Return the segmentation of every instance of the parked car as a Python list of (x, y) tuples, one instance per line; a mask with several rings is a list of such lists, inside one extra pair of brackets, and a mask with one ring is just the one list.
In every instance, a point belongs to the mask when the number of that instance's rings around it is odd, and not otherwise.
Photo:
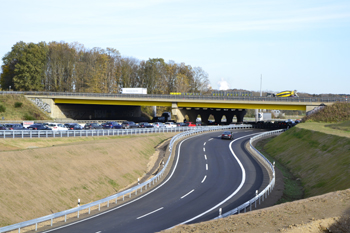
[(107, 122), (103, 124), (103, 129), (120, 129), (122, 128), (122, 124), (121, 126), (118, 122)]
[(81, 130), (84, 128), (79, 124), (75, 123), (73, 124), (72, 124), (68, 126), (68, 130)]
[(165, 127), (170, 128), (177, 127), (177, 125), (173, 122), (165, 122), (164, 125), (165, 123)]
[(86, 123), (84, 126), (84, 130), (97, 129), (103, 129), (102, 125), (101, 125), (97, 123)]
[(186, 126), (191, 127), (196, 127), (196, 124), (192, 122), (186, 122), (186, 124), (185, 122)]
[(153, 128), (155, 127), (151, 124), (147, 122), (140, 122), (138, 125), (139, 128)]
[(125, 129), (133, 128), (137, 128), (138, 126), (135, 122), (131, 121), (124, 121), (122, 124), (122, 128)]
[(52, 129), (42, 124), (34, 124), (27, 127), (29, 128), (27, 129), (32, 130), (52, 130)]
[(63, 124), (59, 123), (50, 123), (46, 126), (52, 129), (53, 130), (68, 130), (68, 128), (66, 128)]
[(155, 128), (164, 128), (167, 127), (163, 124), (165, 123), (159, 122), (153, 122), (154, 129)]
[(233, 135), (232, 132), (228, 131), (224, 131), (221, 136), (221, 139), (228, 139), (232, 140), (233, 139)]
[(10, 124), (6, 124), (3, 126), (7, 129), (5, 130), (27, 130), (27, 128), (24, 128), (23, 125), (16, 123), (8, 123)]

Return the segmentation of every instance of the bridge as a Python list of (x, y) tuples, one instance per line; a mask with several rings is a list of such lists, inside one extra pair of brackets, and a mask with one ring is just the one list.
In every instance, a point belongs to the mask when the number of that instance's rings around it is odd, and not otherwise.
[(199, 114), (203, 122), (207, 123), (210, 115), (214, 116), (216, 122), (221, 122), (221, 118), (225, 115), (230, 122), (235, 115), (238, 122), (242, 122), (247, 109), (293, 110), (309, 111), (321, 105), (329, 105), (341, 101), (347, 101), (343, 98), (319, 98), (315, 97), (309, 98), (289, 97), (281, 98), (283, 97), (225, 96), (189, 95), (129, 94), (78, 93), (57, 92), (0, 92), (0, 94), (23, 94), (30, 100), (49, 114), (53, 118), (67, 118), (91, 120), (106, 119), (127, 119), (141, 117), (141, 106), (163, 106), (170, 107), (178, 122), (182, 122), (187, 114), (190, 121), (194, 122)]

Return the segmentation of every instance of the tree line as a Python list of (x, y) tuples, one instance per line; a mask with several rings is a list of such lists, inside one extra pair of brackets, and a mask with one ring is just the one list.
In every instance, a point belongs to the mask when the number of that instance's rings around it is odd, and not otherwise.
[(47, 43), (43, 42), (36, 43), (27, 43), (20, 41), (15, 44), (10, 51), (3, 58), (2, 72), (0, 78), (1, 90), (32, 91), (74, 92), (113, 93), (119, 93), (120, 89), (134, 87), (147, 88), (149, 94), (168, 94), (171, 92), (182, 92), (205, 93), (209, 91), (209, 83), (208, 74), (200, 67), (192, 67), (183, 63), (176, 63), (173, 61), (166, 62), (161, 58), (153, 58), (146, 61), (130, 57), (122, 57), (118, 50), (111, 48), (102, 49), (100, 48), (86, 49), (82, 44), (76, 43), (54, 42)]

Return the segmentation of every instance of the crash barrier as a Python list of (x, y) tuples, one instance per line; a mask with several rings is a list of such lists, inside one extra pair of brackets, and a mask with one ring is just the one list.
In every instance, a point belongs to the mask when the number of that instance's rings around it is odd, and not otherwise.
[(73, 137), (106, 136), (118, 136), (131, 135), (153, 133), (162, 133), (181, 132), (191, 130), (196, 130), (201, 127), (176, 127), (168, 128), (162, 127), (164, 128), (148, 128), (126, 129), (112, 129), (82, 130), (0, 130), (0, 138), (41, 138), (46, 137), (44, 138), (53, 137)]
[(263, 162), (265, 166), (271, 169), (272, 174), (272, 178), (268, 186), (259, 193), (257, 189), (255, 197), (239, 206), (236, 208), (223, 214), (221, 213), (222, 209), (219, 210), (219, 216), (214, 219), (216, 219), (226, 217), (235, 214), (239, 214), (242, 210), (244, 213), (246, 212), (248, 207), (251, 212), (253, 204), (256, 209), (257, 203), (260, 205), (262, 201), (264, 201), (272, 191), (275, 185), (275, 173), (274, 164), (270, 164), (272, 163), (252, 145), (253, 142), (262, 138), (267, 137), (273, 135), (277, 135), (285, 131), (285, 129), (280, 129), (282, 130), (278, 130), (266, 132), (253, 137), (250, 140), (250, 147), (254, 153), (262, 158), (261, 162)]
[[(221, 130), (230, 129), (243, 129), (252, 128), (252, 125), (231, 125), (227, 126), (191, 127), (182, 127), (189, 131), (182, 132), (176, 135), (172, 138), (169, 144), (169, 149), (170, 155), (167, 160), (162, 169), (157, 175), (150, 179), (136, 186), (103, 199), (86, 204), (67, 210), (52, 214), (46, 216), (31, 220), (23, 222), (0, 228), (0, 233), (18, 229), (18, 232), (20, 233), (22, 228), (35, 225), (35, 232), (38, 228), (38, 224), (49, 221), (52, 228), (55, 219), (64, 217), (64, 222), (68, 221), (67, 220), (67, 215), (75, 214), (78, 219), (82, 211), (86, 212), (90, 214), (92, 210), (98, 209), (100, 212), (101, 206), (105, 206), (109, 207), (110, 203), (118, 204), (118, 198), (119, 202), (125, 200), (125, 197), (129, 197), (143, 194), (145, 192), (153, 186), (155, 186), (164, 175), (166, 175), (165, 170), (169, 165), (172, 153), (172, 150), (175, 142), (185, 137), (205, 132)], [(170, 131), (170, 127), (168, 132), (173, 132)], [(133, 131), (129, 129), (130, 132)], [(165, 132), (167, 132), (165, 128)], [(179, 131), (172, 131), (177, 132)]]

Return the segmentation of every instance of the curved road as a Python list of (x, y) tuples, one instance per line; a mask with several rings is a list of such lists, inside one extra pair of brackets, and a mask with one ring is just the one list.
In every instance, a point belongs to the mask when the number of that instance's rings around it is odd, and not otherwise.
[(219, 208), (223, 208), (223, 213), (232, 209), (249, 200), (255, 195), (255, 191), (263, 189), (269, 183), (267, 173), (243, 147), (251, 136), (256, 134), (262, 130), (234, 130), (234, 141), (220, 139), (220, 131), (190, 137), (178, 143), (175, 160), (171, 172), (163, 183), (148, 193), (124, 205), (116, 207), (111, 211), (65, 226), (47, 231), (45, 232), (82, 232), (86, 233), (129, 232), (157, 232), (172, 227), (181, 223), (193, 223), (212, 219), (217, 216)]

